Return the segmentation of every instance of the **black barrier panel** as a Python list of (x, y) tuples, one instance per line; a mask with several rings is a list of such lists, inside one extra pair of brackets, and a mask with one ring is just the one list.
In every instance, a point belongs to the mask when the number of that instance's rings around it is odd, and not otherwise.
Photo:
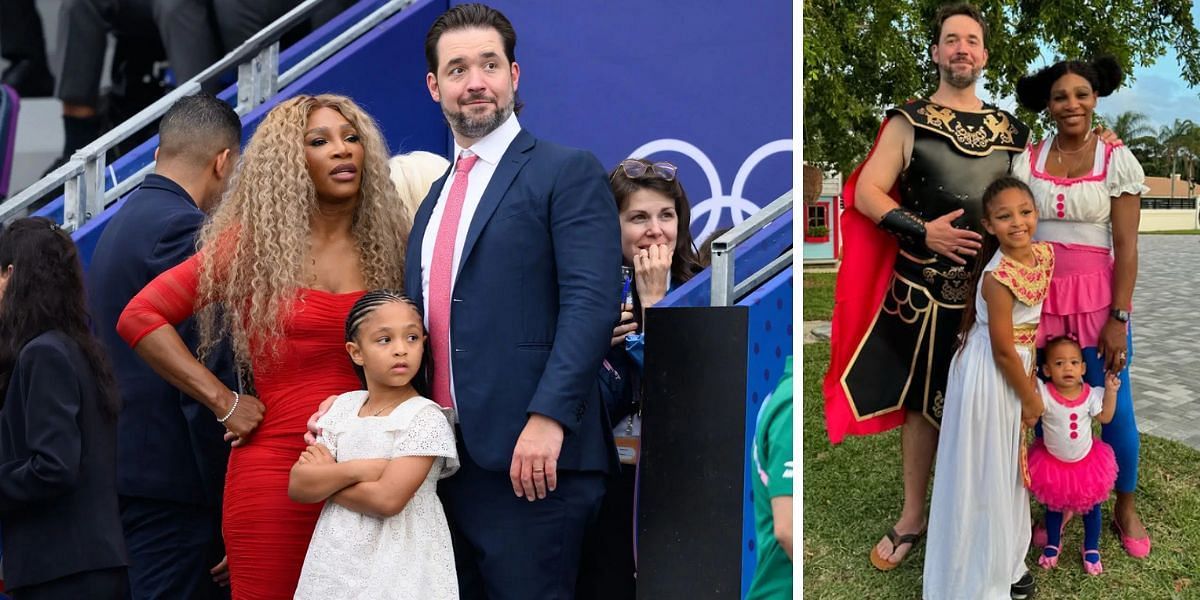
[(647, 311), (645, 365), (645, 394), (638, 516), (638, 596), (639, 600), (683, 598), (740, 599), (741, 543), (744, 490), (747, 335), (748, 310), (744, 307), (655, 308)]

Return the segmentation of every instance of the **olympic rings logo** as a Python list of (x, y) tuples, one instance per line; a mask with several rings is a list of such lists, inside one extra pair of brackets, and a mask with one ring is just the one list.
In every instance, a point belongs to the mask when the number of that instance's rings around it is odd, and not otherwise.
[(707, 217), (702, 229), (695, 237), (696, 240), (705, 240), (716, 230), (724, 211), (728, 208), (734, 225), (740, 224), (744, 219), (758, 211), (760, 207), (743, 196), (746, 181), (755, 167), (766, 158), (774, 154), (793, 151), (793, 139), (782, 139), (770, 142), (757, 149), (748, 156), (736, 173), (729, 194), (725, 195), (718, 171), (706, 154), (695, 146), (682, 140), (665, 138), (646, 143), (634, 150), (629, 156), (643, 158), (658, 152), (675, 152), (691, 158), (702, 170), (709, 184), (710, 196), (698, 202), (693, 201), (691, 216), (693, 225), (703, 217)]

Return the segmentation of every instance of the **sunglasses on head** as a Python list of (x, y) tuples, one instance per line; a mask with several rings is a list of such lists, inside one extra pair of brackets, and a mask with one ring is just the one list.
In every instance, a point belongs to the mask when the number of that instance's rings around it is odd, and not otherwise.
[(637, 179), (645, 177), (656, 177), (669, 182), (675, 179), (677, 170), (676, 166), (668, 162), (659, 162), (648, 164), (642, 161), (633, 159), (625, 159), (619, 165), (621, 170), (628, 179)]

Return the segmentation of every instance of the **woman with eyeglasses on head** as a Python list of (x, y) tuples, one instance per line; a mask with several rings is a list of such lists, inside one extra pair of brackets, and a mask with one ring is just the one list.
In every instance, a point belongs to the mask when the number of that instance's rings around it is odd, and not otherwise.
[(612, 345), (600, 373), (600, 387), (608, 409), (621, 458), (621, 471), (610, 479), (598, 519), (585, 543), (577, 588), (578, 599), (633, 599), (635, 595), (635, 565), (633, 532), (634, 494), (640, 432), (641, 371), (643, 363), (645, 313), (665, 297), (668, 292), (689, 280), (703, 269), (690, 230), (690, 203), (676, 176), (677, 168), (671, 163), (631, 158), (621, 161), (610, 174), (610, 185), (617, 205), (622, 235), (621, 245), (627, 280), (619, 322), (613, 332)]

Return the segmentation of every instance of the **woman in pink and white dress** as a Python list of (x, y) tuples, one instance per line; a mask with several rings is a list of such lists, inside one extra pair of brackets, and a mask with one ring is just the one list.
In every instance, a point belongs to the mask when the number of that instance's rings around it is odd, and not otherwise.
[[(1106, 373), (1116, 373), (1121, 381), (1114, 418), (1103, 427), (1102, 439), (1113, 448), (1120, 472), (1115, 486), (1117, 499), (1112, 522), (1128, 554), (1141, 559), (1150, 553), (1150, 537), (1136, 511), (1134, 499), (1138, 470), (1139, 439), (1133, 409), (1128, 370), (1132, 352), (1129, 322), (1137, 273), (1137, 234), (1140, 215), (1140, 195), (1146, 191), (1143, 169), (1127, 147), (1099, 140), (1092, 130), (1092, 118), (1098, 99), (1118, 89), (1123, 75), (1120, 66), (1109, 57), (1091, 61), (1062, 61), (1018, 81), (1017, 98), (1022, 105), (1034, 111), (1046, 111), (1055, 122), (1057, 132), (1014, 159), (1013, 174), (1030, 184), (1041, 217), (1036, 239), (1052, 243), (1057, 259), (1049, 294), (1044, 304), (1038, 340), (1041, 348), (1048, 339), (1066, 335), (1075, 337), (1083, 348), (1089, 386), (1103, 387)], [(1044, 531), (1037, 531), (1034, 541), (1044, 543)]]

